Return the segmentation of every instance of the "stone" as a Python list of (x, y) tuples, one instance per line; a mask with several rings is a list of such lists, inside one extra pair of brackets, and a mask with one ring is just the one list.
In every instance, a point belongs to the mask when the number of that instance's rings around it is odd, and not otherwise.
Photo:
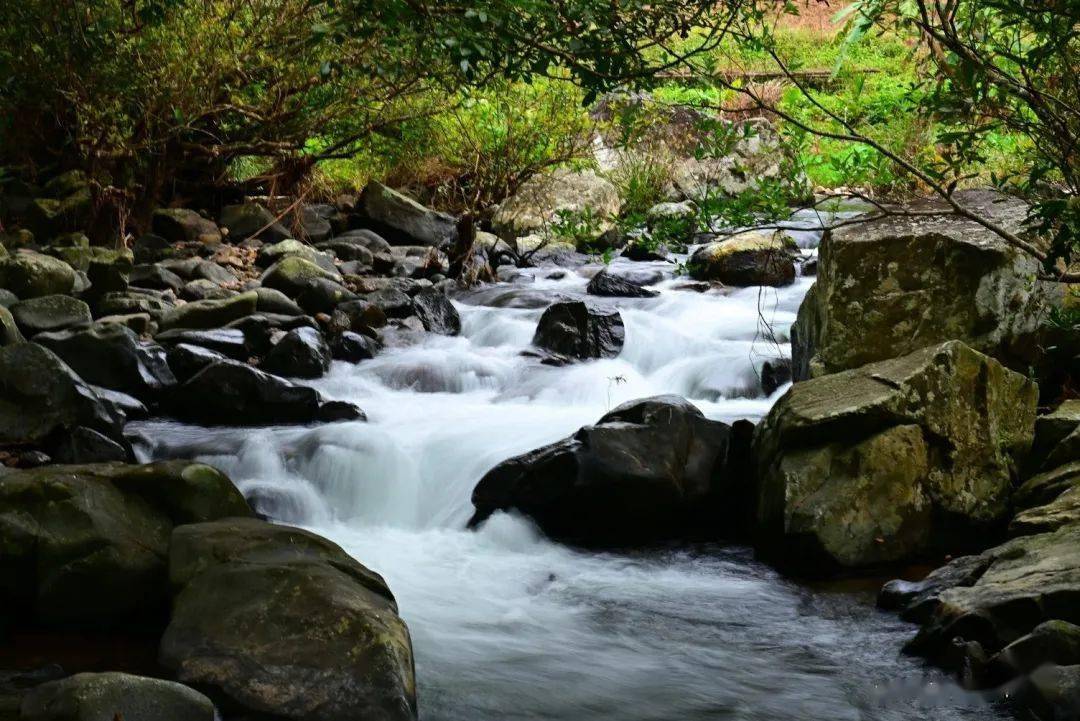
[(320, 378), (329, 370), (332, 358), (330, 348), (318, 330), (306, 327), (291, 330), (268, 352), (260, 367), (268, 372), (288, 377), (309, 378)]
[(24, 342), (25, 340), (14, 318), (8, 308), (0, 305), (0, 347)]
[(337, 236), (332, 240), (336, 244), (347, 244), (359, 246), (365, 248), (373, 255), (381, 253), (390, 253), (391, 245), (381, 236), (369, 229), (354, 229)]
[(272, 288), (263, 287), (253, 289), (257, 296), (256, 310), (260, 312), (266, 312), (284, 315), (303, 315), (304, 311), (297, 303), (280, 291)]
[(97, 299), (95, 303), (95, 311), (97, 316), (126, 315), (137, 313), (145, 313), (155, 320), (159, 319), (170, 309), (174, 307), (173, 303), (161, 298), (134, 292), (132, 288), (126, 293), (108, 293)]
[(311, 243), (318, 243), (327, 239), (333, 234), (331, 219), (338, 216), (337, 210), (331, 205), (305, 205), (300, 208), (299, 221), (301, 235)]
[(51, 351), (35, 343), (21, 343), (0, 348), (0, 444), (31, 444), (46, 441), (53, 433), (84, 426), (103, 433), (117, 441), (121, 441), (120, 420), (111, 409), (76, 373)]
[(221, 232), (213, 221), (203, 218), (200, 214), (193, 210), (181, 208), (161, 208), (154, 211), (151, 220), (151, 226), (152, 232), (172, 242), (192, 241), (207, 244), (219, 243), (222, 239)]
[(140, 264), (152, 264), (174, 256), (176, 252), (172, 242), (156, 234), (146, 233), (137, 238), (132, 245), (134, 262)]
[(699, 280), (717, 281), (727, 285), (742, 287), (753, 286), (767, 286), (778, 287), (793, 284), (796, 275), (793, 256), (798, 251), (793, 241), (782, 231), (753, 231), (744, 232), (719, 242), (708, 243), (694, 252), (688, 264), (691, 276)]
[(587, 294), (606, 297), (629, 297), (645, 298), (656, 297), (659, 293), (625, 278), (614, 274), (605, 269), (595, 275), (588, 284), (586, 290)]
[(494, 511), (514, 509), (532, 517), (546, 533), (556, 539), (596, 546), (610, 546), (651, 542), (661, 538), (682, 537), (702, 519), (695, 517), (709, 507), (709, 501), (723, 483), (730, 428), (725, 424), (705, 419), (699, 410), (679, 396), (662, 396), (625, 403), (602, 417), (595, 425), (582, 427), (575, 435), (501, 463), (487, 473), (476, 486), (471, 497), (476, 510), (470, 526), (486, 520)]
[(189, 302), (208, 300), (223, 300), (238, 295), (237, 291), (225, 288), (214, 282), (206, 279), (197, 279), (184, 284), (179, 293), (180, 297)]
[(256, 257), (256, 263), (259, 267), (266, 268), (287, 257), (298, 257), (315, 264), (332, 273), (336, 272), (332, 257), (324, 253), (316, 251), (312, 246), (295, 239), (287, 239), (276, 243), (262, 246)]
[(1014, 506), (1021, 511), (1039, 507), (1050, 503), (1067, 491), (1080, 484), (1080, 460), (1078, 460), (1028, 478), (1014, 493), (1012, 498)]
[(257, 293), (249, 291), (226, 299), (196, 301), (177, 306), (165, 312), (159, 320), (159, 325), (164, 331), (176, 328), (199, 329), (220, 328), (230, 322), (254, 313), (257, 302)]
[(457, 310), (446, 295), (433, 289), (426, 289), (417, 293), (412, 299), (413, 310), (423, 324), (425, 330), (429, 332), (453, 336), (460, 334), (461, 330), (461, 320)]
[(402, 318), (407, 317), (413, 313), (413, 303), (408, 294), (393, 287), (386, 287), (366, 295), (363, 299), (383, 312), (387, 318)]
[(451, 242), (457, 237), (456, 219), (449, 215), (430, 209), (376, 181), (370, 181), (362, 192), (359, 202), (361, 212), (374, 231), (393, 243), (437, 246)]
[(595, 240), (613, 232), (622, 206), (618, 191), (612, 183), (591, 170), (575, 170), (563, 168), (549, 173), (538, 174), (524, 182), (515, 194), (500, 204), (492, 217), (492, 228), (495, 234), (508, 241), (535, 233), (547, 234), (552, 225), (558, 222), (560, 214), (578, 218), (587, 214), (594, 220)]
[(169, 592), (166, 563), (172, 526), (252, 514), (245, 500), (229, 479), (212, 467), (188, 461), (169, 461), (141, 466), (115, 463), (72, 466), (54, 465), (30, 470), (12, 471), (0, 476), (0, 587), (6, 602), (0, 614), (16, 618), (22, 627), (142, 628), (162, 628), (167, 613)]
[(266, 242), (275, 243), (292, 237), (290, 231), (276, 219), (275, 215), (264, 206), (253, 203), (243, 203), (224, 207), (221, 212), (219, 220), (221, 225), (228, 230), (229, 241), (236, 243), (249, 238), (255, 237)]
[(0, 259), (0, 287), (6, 288), (20, 298), (25, 300), (44, 296), (70, 293), (75, 285), (75, 271), (66, 263), (50, 256), (28, 251), (20, 251)]
[(1031, 535), (1055, 531), (1060, 528), (1080, 522), (1080, 461), (1057, 471), (1071, 470), (1072, 486), (1053, 499), (1044, 504), (1023, 510), (1015, 515), (1009, 525), (1009, 535), (1014, 536)]
[(175, 592), (171, 621), (160, 642), (159, 661), (181, 681), (203, 689), (224, 708), (235, 709), (240, 715), (309, 721), (339, 721), (343, 719), (378, 719), (386, 721), (416, 721), (414, 662), (409, 632), (383, 579), (357, 562), (333, 543), (303, 530), (249, 519), (230, 519), (178, 527), (173, 533), (169, 559), (170, 576)]
[(260, 279), (262, 286), (281, 291), (288, 296), (294, 298), (308, 288), (312, 281), (322, 279), (340, 282), (341, 278), (338, 274), (325, 270), (314, 263), (297, 256), (287, 256), (266, 270)]
[(117, 461), (122, 462), (134, 460), (128, 448), (98, 432), (91, 429), (80, 426), (65, 433), (49, 446), (52, 457), (55, 461), (68, 464), (76, 464)]
[[(316, 247), (324, 251), (332, 253), (341, 260), (355, 262), (360, 265), (370, 267), (374, 261), (374, 254), (365, 246), (353, 241), (353, 238), (340, 238), (320, 243)], [(387, 243), (387, 249), (382, 252), (388, 252), (389, 247)]]
[(176, 380), (168, 365), (165, 350), (156, 343), (140, 340), (134, 331), (120, 324), (105, 324), (77, 330), (67, 330), (42, 334), (35, 337), (35, 342), (51, 350), (87, 382), (126, 393), (143, 400), (153, 399), (163, 390), (175, 385)]
[(331, 343), (332, 354), (335, 359), (355, 364), (373, 358), (379, 350), (379, 343), (370, 337), (349, 331), (345, 331), (336, 336)]
[(236, 360), (247, 360), (252, 354), (252, 350), (249, 346), (246, 335), (242, 329), (224, 328), (205, 330), (198, 330), (176, 329), (160, 333), (154, 339), (164, 345), (183, 344), (194, 345), (215, 351)]
[(790, 359), (784, 358), (768, 359), (761, 365), (760, 376), (762, 391), (766, 396), (770, 396), (783, 386), (792, 381), (792, 367)]
[(148, 265), (139, 265), (134, 267), (129, 275), (129, 284), (137, 287), (161, 290), (171, 290), (177, 293), (184, 286), (185, 280), (177, 274), (158, 263)]
[(621, 315), (618, 310), (606, 308), (579, 301), (553, 303), (546, 309), (541, 317), (532, 342), (535, 346), (570, 359), (585, 360), (616, 357), (621, 351), (626, 336)]
[(4, 288), (0, 288), (0, 306), (6, 309), (20, 300), (13, 292)]
[(324, 402), (320, 394), (312, 388), (298, 385), (233, 360), (222, 360), (209, 365), (175, 388), (168, 404), (169, 411), (178, 419), (208, 425), (252, 426), (314, 422), (319, 419), (319, 411)]
[(754, 451), (757, 460), (757, 551), (765, 558), (807, 574), (916, 560), (933, 553), (951, 553), (984, 544), (1002, 529), (1009, 509), (1009, 495), (1031, 441), (1037, 400), (1036, 384), (955, 340), (894, 359), (792, 385), (755, 430)]
[[(1039, 282), (1040, 262), (974, 222), (954, 217), (908, 217), (885, 218), (835, 230), (822, 240), (815, 292), (805, 298), (792, 334), (793, 354), (797, 380), (842, 370), (909, 353), (923, 346), (957, 339), (1019, 371), (1026, 373), (1036, 348), (1038, 328), (1061, 292), (1059, 284)], [(1011, 231), (1022, 234), (1028, 207), (990, 191), (961, 191), (954, 196), (958, 203)], [(916, 210), (938, 207), (929, 203), (915, 206)]]
[(335, 325), (341, 330), (352, 330), (372, 336), (374, 329), (384, 328), (387, 324), (387, 316), (384, 310), (378, 305), (365, 298), (361, 298), (340, 303), (335, 310), (333, 317)]
[(92, 320), (89, 306), (83, 301), (64, 295), (48, 295), (21, 301), (13, 305), (10, 310), (15, 321), (24, 334), (32, 337), (39, 333), (58, 330), (71, 327), (88, 325)]
[(308, 314), (315, 315), (321, 313), (332, 313), (339, 304), (357, 298), (356, 294), (346, 288), (338, 282), (325, 278), (316, 278), (309, 281), (306, 286), (296, 297), (297, 302)]
[(1066, 721), (1080, 717), (1080, 664), (1064, 666), (1049, 664), (1034, 670), (1015, 691), (1010, 698), (1010, 703), (1019, 716), (1023, 714), (1035, 719), (1054, 721)]
[(168, 362), (170, 368), (180, 383), (186, 381), (201, 370), (218, 361), (227, 358), (221, 353), (201, 346), (184, 343), (179, 343), (168, 350)]
[(42, 684), (29, 691), (22, 702), (20, 719), (28, 721), (214, 721), (216, 717), (213, 703), (199, 692), (174, 682), (116, 672), (80, 673), (67, 678)]

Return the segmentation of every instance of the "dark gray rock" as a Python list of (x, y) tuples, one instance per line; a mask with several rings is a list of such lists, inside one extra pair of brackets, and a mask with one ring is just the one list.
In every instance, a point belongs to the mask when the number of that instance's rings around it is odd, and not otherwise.
[(413, 309), (427, 331), (452, 336), (460, 334), (461, 330), (461, 319), (456, 309), (448, 298), (444, 294), (433, 289), (426, 289), (417, 293), (412, 299)]
[(282, 224), (276, 220), (276, 216), (263, 206), (253, 203), (245, 203), (223, 207), (219, 220), (222, 226), (228, 229), (229, 239), (233, 242), (239, 242), (248, 238), (255, 237), (266, 242), (278, 242), (292, 237), (290, 231)]
[(579, 301), (552, 303), (541, 316), (533, 342), (535, 346), (568, 358), (582, 360), (615, 357), (621, 351), (625, 337), (623, 321), (618, 310), (606, 308)]
[(161, 290), (171, 290), (178, 293), (186, 281), (177, 274), (157, 263), (149, 265), (138, 265), (134, 267), (129, 275), (129, 284), (137, 287)]
[(313, 328), (300, 328), (290, 331), (270, 350), (260, 367), (270, 373), (289, 377), (310, 378), (319, 378), (329, 370), (332, 358), (330, 348), (319, 331)]
[(63, 679), (42, 684), (27, 693), (22, 703), (20, 719), (24, 721), (175, 721), (212, 721), (216, 718), (213, 704), (209, 699), (191, 688), (173, 682), (115, 672), (100, 673), (82, 673)]
[(179, 343), (169, 349), (167, 355), (170, 368), (180, 382), (186, 381), (201, 370), (218, 361), (227, 357), (219, 352), (201, 346), (184, 343)]
[(154, 233), (172, 242), (195, 241), (206, 244), (220, 242), (222, 238), (220, 231), (214, 222), (204, 218), (194, 210), (179, 208), (162, 208), (154, 211), (152, 218), (151, 227)]
[(379, 350), (379, 345), (377, 341), (365, 335), (349, 331), (345, 331), (336, 336), (331, 343), (332, 354), (335, 359), (351, 363), (356, 363), (373, 358)]
[(387, 318), (404, 318), (412, 315), (414, 311), (412, 299), (405, 292), (392, 287), (386, 287), (364, 296), (364, 300), (378, 308), (384, 313)]
[(587, 285), (587, 293), (591, 295), (610, 297), (632, 297), (646, 298), (658, 296), (658, 292), (646, 288), (625, 278), (612, 274), (605, 269), (595, 275)]
[(83, 301), (64, 295), (48, 295), (21, 301), (11, 306), (10, 311), (15, 321), (25, 336), (32, 337), (38, 333), (59, 330), (89, 324), (92, 320), (89, 306)]
[(61, 463), (78, 464), (116, 461), (121, 462), (133, 460), (128, 448), (94, 430), (80, 426), (63, 434), (48, 446), (50, 454), (54, 460)]
[(324, 278), (316, 278), (309, 281), (306, 286), (296, 297), (297, 303), (308, 313), (314, 315), (321, 313), (332, 313), (339, 304), (357, 298), (356, 294), (352, 292), (337, 282)]
[(455, 239), (457, 234), (456, 221), (452, 216), (427, 208), (408, 197), (373, 180), (364, 189), (359, 202), (363, 214), (374, 230), (394, 244), (439, 246)]
[(266, 287), (257, 287), (255, 291), (257, 298), (256, 311), (287, 315), (303, 315), (303, 309), (281, 291)]
[(159, 333), (154, 339), (160, 343), (168, 345), (181, 344), (193, 345), (215, 351), (236, 360), (247, 360), (251, 354), (244, 332), (239, 329), (222, 328), (202, 331), (194, 330), (177, 329)]

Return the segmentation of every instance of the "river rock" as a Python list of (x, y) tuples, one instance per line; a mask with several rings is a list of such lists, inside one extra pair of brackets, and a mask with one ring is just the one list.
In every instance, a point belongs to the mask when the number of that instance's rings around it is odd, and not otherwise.
[(374, 337), (375, 330), (387, 326), (387, 317), (385, 311), (378, 305), (365, 298), (360, 298), (342, 303), (337, 306), (332, 317), (332, 324), (339, 330), (351, 330)]
[(362, 247), (369, 251), (372, 255), (383, 253), (390, 253), (391, 245), (381, 236), (369, 229), (352, 229), (332, 239), (335, 244), (348, 244)]
[(1057, 721), (1065, 721), (1080, 718), (1080, 664), (1064, 666), (1047, 664), (1030, 673), (1009, 699), (1010, 704), (1018, 716)]
[(162, 330), (168, 330), (176, 328), (195, 329), (219, 328), (235, 320), (255, 313), (258, 298), (256, 293), (250, 291), (232, 297), (218, 300), (202, 300), (179, 305), (165, 312), (159, 320), (159, 325)]
[(437, 246), (453, 241), (457, 235), (456, 220), (450, 215), (429, 209), (404, 195), (375, 181), (370, 181), (362, 193), (359, 202), (361, 211), (376, 232), (395, 244)]
[(41, 684), (27, 693), (22, 702), (20, 719), (24, 721), (165, 721), (214, 721), (216, 717), (213, 704), (207, 697), (190, 688), (174, 682), (114, 672), (99, 673), (80, 673), (64, 679)]
[(951, 553), (982, 544), (1001, 532), (1008, 513), (1010, 491), (1031, 442), (1038, 388), (1029, 380), (955, 340), (890, 360), (796, 384), (771, 409), (755, 432), (754, 449), (757, 460), (757, 549), (762, 556), (805, 573), (915, 560), (933, 553)]
[(744, 232), (721, 241), (709, 243), (696, 250), (688, 263), (691, 275), (694, 279), (715, 281), (734, 286), (785, 286), (793, 283), (796, 275), (793, 256), (798, 250), (793, 241), (783, 231), (763, 231), (753, 230)]
[(259, 287), (254, 290), (257, 296), (256, 310), (260, 312), (299, 316), (304, 314), (303, 309), (294, 301), (280, 291), (272, 288), (264, 287)]
[(161, 290), (171, 290), (178, 293), (186, 282), (181, 276), (158, 263), (146, 265), (139, 265), (134, 267), (129, 276), (129, 284), (137, 287)]
[(0, 589), (6, 601), (0, 613), (24, 628), (68, 626), (137, 628), (141, 623), (161, 628), (169, 597), (166, 562), (172, 526), (234, 516), (251, 516), (251, 512), (239, 491), (226, 476), (206, 465), (181, 460), (139, 466), (116, 463), (76, 466), (49, 466), (0, 474), (0, 571)]
[(159, 344), (140, 340), (134, 331), (120, 324), (106, 324), (78, 330), (69, 330), (41, 334), (35, 337), (35, 342), (49, 348), (85, 380), (96, 385), (125, 392), (140, 399), (152, 399), (161, 391), (175, 384), (176, 380), (168, 364), (165, 351)]
[(127, 293), (108, 293), (97, 299), (95, 303), (95, 312), (98, 317), (144, 313), (156, 320), (161, 318), (168, 310), (174, 307), (173, 303), (166, 299), (135, 292), (131, 287)]
[(23, 342), (25, 340), (14, 318), (8, 308), (0, 306), (0, 346), (5, 346)]
[(201, 370), (218, 361), (227, 358), (221, 353), (201, 346), (185, 343), (179, 343), (169, 349), (167, 355), (169, 366), (180, 383), (186, 381)]
[(78, 464), (116, 461), (121, 462), (134, 460), (129, 448), (96, 431), (85, 427), (79, 426), (59, 436), (49, 447), (51, 455), (54, 461), (67, 464)]
[(335, 359), (355, 364), (373, 358), (377, 353), (380, 347), (377, 341), (365, 335), (349, 331), (344, 331), (337, 335), (331, 343), (332, 354)]
[(336, 273), (332, 257), (317, 251), (310, 245), (294, 239), (287, 239), (276, 243), (262, 246), (259, 251), (256, 258), (256, 265), (266, 269), (286, 257), (298, 257), (315, 264), (332, 273)]
[(387, 318), (405, 318), (412, 314), (414, 309), (412, 300), (408, 294), (394, 287), (386, 287), (368, 294), (363, 299), (383, 312)]
[(587, 286), (586, 292), (591, 295), (610, 297), (636, 297), (647, 298), (659, 295), (657, 291), (651, 290), (626, 278), (616, 275), (605, 269), (594, 275)]
[(223, 300), (238, 295), (238, 291), (225, 288), (213, 281), (200, 278), (186, 283), (179, 291), (179, 296), (186, 301), (191, 302), (206, 300)]
[(298, 216), (301, 236), (311, 243), (319, 243), (329, 238), (333, 232), (333, 225), (331, 221), (340, 217), (338, 211), (333, 205), (325, 204), (317, 205), (303, 205)]
[(85, 302), (66, 295), (48, 295), (21, 301), (13, 305), (10, 310), (18, 326), (26, 336), (32, 337), (38, 333), (59, 330), (81, 325), (88, 325), (92, 320), (90, 309)]
[(617, 190), (612, 183), (591, 170), (575, 170), (564, 168), (535, 175), (524, 183), (515, 194), (500, 204), (492, 217), (492, 230), (501, 237), (510, 240), (535, 233), (546, 233), (562, 214), (577, 217), (591, 216), (594, 222), (595, 240), (614, 232), (622, 204)]
[(325, 278), (314, 278), (307, 282), (306, 287), (295, 296), (298, 303), (308, 314), (332, 313), (339, 304), (357, 298), (356, 294), (346, 288), (338, 282)]
[[(225, 360), (211, 364), (175, 388), (168, 406), (173, 415), (180, 419), (200, 424), (250, 426), (315, 422), (320, 419), (320, 409), (325, 404), (320, 394), (312, 388), (298, 385), (234, 360)], [(362, 416), (357, 408), (356, 417)]]
[(457, 310), (446, 295), (434, 289), (426, 289), (417, 293), (412, 299), (413, 310), (422, 323), (426, 331), (451, 336), (461, 334), (461, 320)]
[(607, 546), (641, 543), (685, 534), (698, 522), (709, 501), (723, 483), (730, 428), (724, 423), (707, 420), (698, 409), (679, 396), (661, 396), (625, 403), (602, 417), (595, 425), (582, 427), (575, 435), (501, 463), (484, 475), (473, 491), (472, 500), (476, 510), (470, 525), (481, 523), (495, 511), (515, 509), (533, 518), (547, 534), (557, 539), (590, 545)]
[(410, 636), (385, 581), (329, 541), (302, 530), (251, 519), (230, 519), (178, 527), (173, 533), (169, 557), (170, 579), (176, 592), (171, 621), (160, 642), (160, 662), (181, 681), (205, 690), (225, 709), (242, 715), (311, 721), (339, 721), (343, 719), (379, 719), (385, 721), (414, 721), (416, 717), (415, 676)]
[(303, 378), (320, 378), (329, 370), (332, 358), (330, 348), (318, 330), (305, 327), (289, 331), (268, 353), (261, 364), (261, 368), (271, 373), (284, 376)]
[(352, 242), (354, 238), (339, 238), (317, 244), (319, 249), (332, 253), (341, 260), (355, 263), (359, 266), (369, 267), (373, 265), (375, 255), (366, 246), (356, 242)]
[[(1037, 280), (1040, 261), (1011, 246), (980, 225), (955, 217), (891, 217), (835, 230), (824, 238), (819, 251), (819, 262), (815, 292), (805, 298), (792, 333), (793, 357), (797, 380), (833, 372), (900, 355), (946, 340), (957, 339), (1021, 372), (1027, 371), (1037, 347), (1036, 334), (1061, 288)], [(989, 191), (963, 191), (955, 195), (959, 203), (1011, 231), (1022, 234), (1028, 206)]]
[(236, 243), (254, 237), (267, 242), (275, 243), (292, 237), (290, 231), (275, 218), (277, 217), (265, 207), (254, 203), (245, 203), (223, 207), (219, 219), (221, 225), (227, 229), (230, 241)]
[(306, 289), (312, 280), (323, 279), (339, 282), (342, 278), (338, 274), (326, 270), (312, 262), (298, 256), (287, 256), (266, 270), (260, 279), (263, 286), (278, 290), (294, 298)]
[(28, 251), (21, 250), (0, 259), (0, 287), (5, 288), (24, 300), (44, 296), (71, 293), (75, 285), (75, 271), (66, 263), (50, 256)]
[(154, 337), (156, 341), (168, 346), (175, 344), (187, 344), (203, 347), (225, 355), (236, 360), (247, 360), (252, 354), (252, 350), (249, 346), (246, 335), (241, 329), (229, 328), (219, 328), (207, 330), (197, 330), (175, 329), (160, 333)]
[(122, 438), (120, 426), (121, 421), (93, 390), (66, 364), (51, 351), (35, 343), (20, 343), (0, 348), (0, 443), (27, 444), (44, 442), (54, 433), (83, 426), (99, 431), (119, 442)]
[(154, 211), (151, 221), (151, 228), (154, 233), (172, 242), (196, 241), (205, 244), (219, 243), (222, 239), (220, 231), (214, 222), (203, 217), (193, 210), (181, 208), (162, 208)]
[(580, 301), (571, 301), (551, 304), (542, 315), (532, 342), (535, 346), (567, 358), (582, 360), (616, 357), (624, 344), (625, 332), (621, 315), (618, 310), (603, 307)]

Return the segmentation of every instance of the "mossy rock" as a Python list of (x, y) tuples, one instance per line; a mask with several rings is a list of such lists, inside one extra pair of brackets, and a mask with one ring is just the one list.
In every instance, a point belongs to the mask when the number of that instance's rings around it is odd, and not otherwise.
[(24, 342), (25, 340), (15, 321), (15, 320), (8, 308), (0, 305), (0, 346), (6, 346)]
[(92, 319), (90, 308), (85, 302), (67, 295), (48, 295), (21, 301), (11, 306), (10, 311), (16, 322), (25, 335), (32, 337), (38, 333), (54, 331), (72, 327), (89, 325)]
[(795, 278), (794, 255), (797, 251), (797, 247), (792, 239), (782, 231), (748, 231), (722, 241), (710, 243), (696, 250), (688, 264), (692, 277), (701, 280), (711, 280), (738, 287), (755, 286), (783, 286), (792, 284)]
[(222, 299), (196, 301), (177, 306), (165, 312), (160, 319), (159, 324), (162, 331), (174, 328), (206, 329), (223, 327), (229, 323), (254, 313), (259, 296), (253, 291)]
[(263, 286), (281, 291), (290, 297), (294, 298), (307, 289), (312, 281), (322, 279), (340, 282), (341, 278), (339, 274), (328, 271), (309, 260), (294, 255), (285, 257), (266, 270), (260, 279)]
[(19, 298), (26, 299), (49, 295), (70, 293), (75, 285), (76, 278), (74, 269), (64, 261), (42, 254), (26, 251), (22, 251), (0, 259), (0, 286), (14, 292)]
[(67, 678), (42, 684), (27, 693), (22, 703), (20, 719), (27, 721), (137, 721), (141, 719), (157, 721), (214, 721), (216, 714), (212, 702), (197, 691), (174, 682), (116, 672), (80, 673)]

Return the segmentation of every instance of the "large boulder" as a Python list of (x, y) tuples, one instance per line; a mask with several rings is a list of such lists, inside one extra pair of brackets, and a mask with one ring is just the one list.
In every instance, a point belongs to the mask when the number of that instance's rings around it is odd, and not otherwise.
[(28, 299), (43, 296), (70, 293), (74, 287), (76, 278), (74, 269), (63, 261), (50, 256), (28, 251), (20, 251), (0, 259), (0, 287), (8, 289), (22, 299)]
[(219, 328), (231, 322), (255, 313), (258, 297), (254, 290), (223, 299), (195, 301), (180, 305), (166, 311), (158, 322), (163, 331), (177, 328), (194, 329), (204, 329)]
[(287, 257), (299, 257), (316, 264), (332, 273), (336, 273), (332, 257), (316, 250), (311, 246), (298, 240), (292, 239), (287, 239), (274, 244), (264, 245), (259, 251), (256, 257), (256, 263), (259, 267), (266, 268)]
[(121, 429), (122, 420), (101, 397), (53, 352), (35, 343), (20, 343), (0, 348), (0, 443), (31, 444), (46, 442), (55, 433), (61, 433), (82, 426), (98, 431), (115, 440), (122, 440)]
[(173, 242), (195, 241), (206, 244), (220, 242), (222, 238), (220, 231), (214, 222), (203, 217), (193, 210), (181, 208), (162, 208), (154, 211), (152, 218), (152, 231), (159, 236)]
[(587, 294), (608, 297), (635, 297), (646, 298), (658, 296), (659, 292), (645, 288), (644, 284), (638, 283), (624, 277), (616, 275), (605, 269), (595, 275), (588, 284), (586, 290)]
[(456, 221), (452, 216), (427, 208), (408, 197), (372, 180), (365, 188), (359, 200), (360, 209), (375, 231), (391, 242), (396, 244), (438, 246), (453, 241), (457, 235)]
[(264, 370), (279, 375), (302, 378), (320, 378), (330, 369), (332, 357), (330, 348), (319, 331), (308, 326), (289, 331), (267, 354), (261, 365)]
[(26, 627), (83, 626), (93, 628), (117, 625), (130, 628), (142, 622), (160, 629), (168, 605), (167, 558), (171, 529), (177, 525), (252, 514), (241, 494), (227, 477), (209, 466), (185, 461), (171, 461), (141, 466), (114, 463), (79, 466), (51, 466), (0, 474), (0, 589), (6, 601), (0, 609), (0, 620)]
[[(1040, 261), (1013, 247), (977, 223), (956, 217), (898, 216), (840, 228), (828, 234), (821, 243), (815, 293), (806, 297), (792, 332), (793, 354), (797, 380), (842, 370), (908, 353), (925, 346), (955, 338), (1025, 373), (1037, 347), (1036, 334), (1061, 288), (1039, 281)], [(1022, 233), (1028, 207), (988, 191), (967, 191), (956, 194), (957, 202), (1012, 232)]]
[(701, 280), (718, 281), (727, 285), (743, 287), (750, 286), (786, 286), (794, 282), (795, 277), (794, 254), (798, 252), (793, 240), (782, 231), (760, 231), (754, 230), (741, 233), (725, 240), (706, 244), (694, 252), (688, 264), (692, 277)]
[(470, 525), (479, 524), (497, 510), (517, 510), (533, 518), (544, 531), (555, 538), (590, 545), (608, 546), (647, 542), (666, 537), (683, 536), (699, 523), (711, 519), (701, 517), (724, 481), (730, 426), (706, 419), (697, 408), (678, 396), (662, 396), (625, 403), (570, 437), (503, 462), (485, 474), (473, 491), (472, 500), (476, 510)]
[(64, 679), (41, 684), (27, 693), (22, 702), (19, 718), (24, 721), (214, 721), (216, 716), (213, 704), (205, 695), (178, 683), (116, 672), (80, 673)]
[(90, 308), (85, 302), (67, 295), (47, 295), (20, 301), (10, 308), (11, 313), (19, 327), (26, 336), (32, 337), (39, 333), (59, 330), (76, 326), (88, 325), (92, 320)]
[(955, 340), (890, 360), (796, 384), (771, 409), (755, 432), (754, 450), (757, 461), (757, 548), (763, 556), (806, 573), (915, 560), (933, 554), (951, 553), (982, 544), (1004, 530), (1012, 487), (1031, 441), (1038, 391), (1035, 383)]
[(446, 295), (434, 289), (429, 289), (420, 290), (412, 299), (413, 310), (427, 331), (445, 335), (458, 335), (461, 331), (461, 320), (457, 310)]
[(8, 309), (0, 304), (0, 347), (14, 344), (24, 342), (24, 338), (14, 318)]
[(584, 360), (615, 357), (620, 353), (625, 339), (625, 331), (621, 315), (618, 310), (579, 301), (567, 301), (553, 304), (547, 308), (541, 317), (533, 340), (534, 345), (564, 358)]
[(492, 218), (492, 228), (496, 234), (507, 240), (548, 231), (561, 215), (582, 218), (589, 215), (594, 222), (596, 239), (613, 231), (621, 209), (621, 202), (618, 191), (612, 183), (590, 170), (559, 169), (549, 173), (535, 175), (523, 184), (514, 195), (500, 204)]
[(142, 399), (152, 398), (161, 391), (175, 384), (176, 380), (168, 365), (165, 350), (155, 343), (140, 340), (135, 332), (122, 324), (105, 324), (79, 330), (69, 330), (41, 334), (35, 337), (35, 342), (47, 347), (63, 360), (85, 380), (96, 385), (121, 391)]
[[(341, 408), (328, 402), (313, 388), (297, 385), (239, 362), (228, 360), (219, 360), (199, 371), (182, 384), (174, 388), (167, 407), (174, 415), (182, 420), (211, 425), (228, 425), (247, 426), (292, 423), (310, 423), (322, 420), (343, 420), (337, 413)], [(363, 419), (363, 413), (352, 405), (351, 419)], [(324, 415), (332, 409), (336, 412), (332, 418)]]
[(383, 579), (329, 541), (302, 530), (249, 519), (232, 519), (179, 527), (173, 532), (168, 569), (175, 592), (171, 621), (161, 640), (159, 659), (181, 681), (210, 693), (226, 713), (302, 721), (339, 721), (343, 719), (377, 719), (381, 721), (413, 721), (417, 716), (414, 666), (409, 632)]
[(339, 274), (327, 270), (308, 260), (296, 255), (286, 256), (266, 270), (260, 279), (263, 286), (278, 290), (290, 297), (294, 298), (308, 288), (312, 281), (323, 279), (338, 282), (342, 279)]
[(234, 242), (238, 242), (254, 237), (267, 242), (278, 242), (292, 237), (290, 231), (278, 221), (275, 215), (264, 206), (254, 203), (244, 203), (227, 206), (222, 209), (219, 219), (221, 225), (228, 230), (229, 239)]

